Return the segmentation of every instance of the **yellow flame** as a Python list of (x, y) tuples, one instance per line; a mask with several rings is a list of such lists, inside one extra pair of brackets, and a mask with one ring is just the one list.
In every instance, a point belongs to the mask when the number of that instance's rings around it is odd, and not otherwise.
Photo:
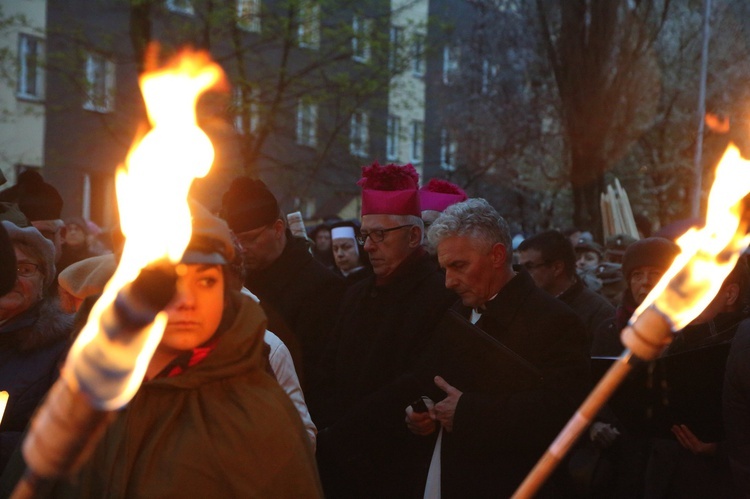
[(671, 320), (673, 331), (677, 331), (688, 324), (704, 310), (718, 293), (724, 280), (734, 267), (741, 253), (750, 244), (750, 238), (745, 234), (746, 224), (742, 222), (743, 212), (742, 200), (750, 191), (750, 162), (742, 158), (738, 149), (730, 143), (716, 170), (715, 180), (708, 198), (708, 206), (705, 226), (701, 229), (692, 228), (677, 240), (681, 252), (659, 282), (636, 311), (631, 319), (631, 324), (647, 308), (652, 305)]
[[(151, 263), (165, 259), (178, 264), (191, 236), (191, 216), (187, 198), (192, 181), (207, 174), (214, 160), (214, 149), (207, 135), (198, 127), (195, 109), (197, 101), (201, 94), (222, 80), (223, 72), (217, 64), (210, 61), (206, 54), (185, 51), (168, 67), (142, 75), (139, 81), (152, 129), (129, 151), (125, 167), (117, 169), (116, 188), (121, 227), (126, 239), (121, 258), (117, 268), (91, 312), (88, 321), (70, 352), (74, 357), (98, 334), (101, 315), (114, 301), (119, 290), (134, 280), (142, 269)], [(160, 340), (167, 322), (166, 312), (161, 312), (151, 326), (146, 344), (138, 357), (135, 372), (131, 375), (129, 386), (120, 398), (124, 404), (132, 397), (139, 387), (151, 358)]]
[(0, 391), (0, 424), (2, 421), (3, 417), (9, 398), (9, 393), (6, 391)]

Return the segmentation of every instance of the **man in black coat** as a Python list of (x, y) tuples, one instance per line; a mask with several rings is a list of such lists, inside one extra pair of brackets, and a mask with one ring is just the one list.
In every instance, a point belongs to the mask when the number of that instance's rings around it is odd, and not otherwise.
[(542, 384), (533, 389), (509, 390), (503, 395), (484, 393), (463, 393), (438, 375), (434, 382), (446, 396), (426, 413), (419, 414), (407, 409), (407, 424), (414, 433), (421, 435), (432, 434), (440, 425), (443, 429), (440, 467), (431, 464), (428, 488), (438, 479), (442, 497), (506, 497), (511, 495), (571, 416), (589, 389), (588, 350), (584, 325), (572, 310), (536, 286), (527, 272), (513, 270), (510, 235), (506, 221), (484, 199), (471, 199), (448, 208), (432, 225), (429, 232), (430, 245), (436, 246), (439, 262), (446, 272), (445, 285), (459, 294), (462, 302), (456, 307), (465, 317), (533, 365), (543, 376)]
[(292, 236), (281, 213), (276, 199), (261, 180), (239, 177), (233, 181), (222, 202), (222, 215), (239, 240), (246, 275), (244, 285), (257, 296), (268, 319), (268, 329), (281, 338), (291, 352), (303, 388), (316, 383), (319, 372), (320, 359), (336, 319), (339, 305), (345, 286), (344, 281), (312, 257), (306, 240)]
[(359, 238), (372, 263), (373, 275), (351, 286), (345, 295), (338, 324), (324, 364), (329, 369), (325, 381), (308, 400), (313, 418), (319, 428), (317, 453), (322, 482), (327, 497), (421, 497), (430, 450), (430, 442), (413, 437), (403, 425), (403, 408), (420, 395), (418, 383), (410, 373), (414, 363), (424, 349), (438, 320), (455, 300), (455, 295), (442, 286), (442, 276), (434, 262), (421, 246), (423, 229), (417, 192), (417, 173), (411, 165), (382, 167), (377, 164), (363, 169), (362, 225)]

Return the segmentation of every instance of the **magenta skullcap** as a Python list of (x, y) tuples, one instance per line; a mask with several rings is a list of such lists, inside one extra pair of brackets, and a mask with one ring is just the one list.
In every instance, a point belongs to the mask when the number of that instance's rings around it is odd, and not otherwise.
[(467, 200), (467, 195), (463, 190), (455, 184), (445, 180), (433, 178), (424, 186), (419, 191), (421, 210), (427, 210), (442, 211), (449, 206)]
[(362, 167), (362, 177), (357, 184), (362, 187), (362, 215), (375, 214), (410, 215), (421, 217), (421, 211), (418, 188), (419, 175), (410, 163), (402, 166), (394, 164), (382, 166), (376, 162), (371, 165)]

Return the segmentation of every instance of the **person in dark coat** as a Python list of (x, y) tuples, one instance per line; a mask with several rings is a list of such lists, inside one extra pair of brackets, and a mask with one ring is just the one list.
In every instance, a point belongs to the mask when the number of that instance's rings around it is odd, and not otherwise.
[(735, 494), (733, 496), (739, 498), (746, 497), (750, 488), (750, 319), (746, 319), (739, 324), (732, 343), (726, 365), (725, 378), (722, 397), (723, 415), (729, 461)]
[(417, 191), (418, 176), (412, 165), (374, 165), (363, 168), (362, 224), (360, 238), (372, 264), (374, 275), (351, 286), (344, 297), (339, 321), (325, 358), (328, 369), (323, 383), (309, 400), (312, 416), (319, 428), (317, 457), (325, 492), (328, 498), (351, 497), (405, 498), (421, 496), (427, 471), (426, 466), (431, 449), (429, 441), (418, 440), (403, 426), (403, 408), (420, 395), (419, 384), (409, 371), (426, 346), (439, 319), (455, 300), (455, 294), (444, 288), (442, 274), (422, 246), (423, 228)]
[(323, 264), (327, 268), (334, 270), (335, 266), (334, 257), (332, 251), (332, 228), (330, 224), (326, 222), (323, 222), (315, 227), (310, 233), (310, 238), (313, 243), (312, 251), (314, 258)]
[(519, 264), (525, 268), (539, 287), (572, 308), (585, 324), (589, 343), (591, 343), (594, 332), (604, 321), (613, 317), (616, 310), (604, 297), (586, 287), (576, 271), (575, 253), (569, 239), (557, 231), (546, 231), (525, 239), (518, 247)]
[(320, 358), (333, 327), (345, 285), (344, 281), (313, 258), (304, 239), (293, 237), (286, 225), (286, 219), (281, 213), (276, 199), (262, 181), (245, 177), (235, 179), (223, 197), (222, 215), (240, 242), (246, 275), (244, 286), (257, 296), (269, 320), (268, 329), (274, 332), (289, 347), (303, 389), (318, 376)]
[(0, 389), (9, 393), (8, 404), (0, 426), (0, 472), (4, 468), (10, 456), (20, 442), (20, 438), (37, 406), (58, 376), (60, 362), (69, 347), (69, 338), (73, 324), (72, 316), (63, 313), (49, 291), (55, 275), (54, 254), (53, 244), (42, 236), (40, 232), (33, 227), (20, 228), (11, 222), (3, 221), (2, 225), (8, 233), (14, 249), (18, 275), (12, 290), (0, 297)]
[(455, 307), (466, 318), (537, 368), (542, 373), (543, 383), (535, 388), (508, 392), (503, 396), (487, 393), (463, 393), (438, 375), (434, 381), (445, 397), (423, 414), (407, 409), (407, 425), (418, 435), (432, 434), (442, 426), (440, 465), (432, 464), (428, 481), (429, 497), (434, 497), (435, 486), (439, 487), (441, 497), (506, 497), (510, 496), (566, 423), (589, 389), (588, 347), (584, 325), (571, 309), (537, 287), (527, 272), (513, 270), (510, 233), (506, 221), (484, 199), (470, 199), (447, 208), (432, 225), (428, 234), (430, 244), (436, 247), (440, 266), (445, 269), (445, 285), (459, 294), (462, 302)]

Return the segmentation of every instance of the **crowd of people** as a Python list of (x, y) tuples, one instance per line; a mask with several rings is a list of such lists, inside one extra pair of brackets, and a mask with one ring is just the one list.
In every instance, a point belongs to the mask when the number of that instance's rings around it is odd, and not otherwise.
[[(681, 251), (671, 237), (617, 235), (599, 244), (588, 231), (548, 230), (525, 237), (512, 237), (507, 221), (484, 199), (470, 198), (456, 185), (436, 178), (422, 185), (412, 165), (374, 165), (362, 167), (360, 220), (326, 219), (302, 237), (293, 234), (275, 196), (264, 182), (244, 176), (233, 180), (215, 214), (192, 200), (193, 235), (181, 263), (175, 295), (167, 307), (168, 323), (138, 392), (126, 407), (117, 411), (87, 460), (70, 476), (43, 485), (51, 497), (199, 496), (372, 498), (510, 497), (607, 368), (624, 350), (619, 333)], [(537, 494), (541, 497), (746, 497), (750, 492), (750, 276), (744, 255), (707, 309), (679, 333), (658, 360), (640, 366), (602, 411)], [(107, 233), (79, 216), (62, 220), (63, 199), (38, 173), (29, 172), (0, 194), (0, 387), (10, 395), (0, 427), (0, 497), (10, 493), (26, 469), (20, 445), (34, 413), (56, 378), (69, 348), (115, 268), (124, 241), (117, 231)]]

